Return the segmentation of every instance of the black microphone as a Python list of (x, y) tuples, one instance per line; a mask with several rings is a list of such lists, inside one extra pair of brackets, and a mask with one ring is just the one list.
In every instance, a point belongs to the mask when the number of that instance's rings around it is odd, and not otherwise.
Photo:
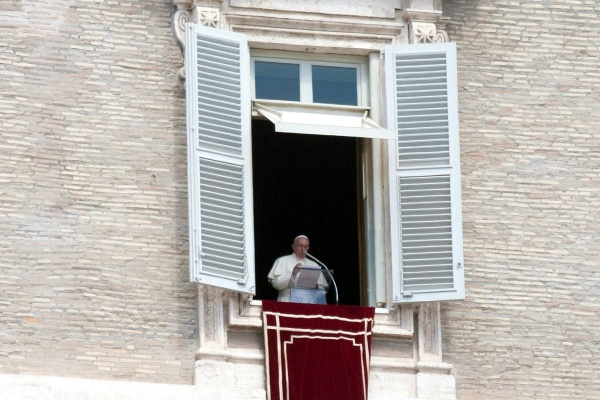
[(326, 265), (313, 256), (307, 252), (306, 256), (313, 260), (318, 264), (326, 271), (330, 278), (332, 283), (333, 283), (335, 291), (336, 301), (336, 305), (338, 305), (339, 299), (338, 291), (336, 283), (333, 277), (332, 272)]

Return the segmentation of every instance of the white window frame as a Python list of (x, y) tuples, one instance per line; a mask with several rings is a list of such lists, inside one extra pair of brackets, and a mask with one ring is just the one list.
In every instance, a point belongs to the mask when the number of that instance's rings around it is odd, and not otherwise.
[(275, 132), (282, 132), (304, 134), (326, 135), (348, 137), (391, 139), (395, 138), (395, 132), (383, 128), (377, 124), (369, 117), (370, 109), (357, 106), (346, 106), (314, 103), (310, 104), (305, 103), (273, 100), (254, 100), (253, 105), (253, 115), (261, 114), (275, 124)]
[[(368, 64), (366, 60), (356, 57), (331, 56), (327, 58), (324, 56), (312, 55), (312, 58), (306, 54), (262, 51), (251, 51), (251, 93), (253, 100), (269, 100), (267, 99), (256, 99), (255, 76), (255, 61), (299, 65), (300, 103), (304, 103), (313, 104), (312, 71), (312, 66), (326, 66), (356, 69), (357, 79), (357, 106), (368, 107), (369, 103), (368, 78)], [(335, 61), (331, 58), (338, 59)]]
[[(403, 46), (403, 50), (396, 46), (386, 48), (386, 84), (381, 88), (387, 90), (388, 127), (398, 133), (395, 102), (389, 95), (390, 90), (395, 84), (395, 72), (390, 72), (390, 55), (396, 51), (405, 51), (409, 53), (444, 53), (449, 63), (446, 72), (448, 76), (448, 115), (443, 115), (450, 127), (450, 163), (432, 168), (407, 170), (397, 166), (403, 162), (398, 157), (398, 138), (387, 140), (389, 152), (388, 159), (389, 169), (390, 215), (391, 235), (393, 303), (451, 300), (464, 298), (464, 274), (462, 256), (462, 238), (460, 208), (460, 169), (458, 145), (458, 123), (456, 75), (456, 47), (451, 44)], [(218, 119), (219, 112), (198, 109), (195, 104), (198, 94), (196, 83), (195, 52), (197, 48), (195, 36), (186, 41), (186, 69), (188, 84), (188, 169), (190, 212), (190, 276), (193, 281), (251, 294), (255, 293), (251, 152), (251, 129), (249, 125), (252, 85), (250, 56), (245, 35), (203, 27), (190, 23), (186, 31), (189, 35), (204, 34), (208, 37), (221, 37), (239, 41), (241, 58), (239, 72), (243, 89), (240, 95), (242, 109), (238, 110), (241, 122), (240, 136), (242, 144), (242, 154), (231, 157), (221, 154), (215, 154), (211, 148), (199, 148), (194, 130), (198, 123), (199, 116)], [(403, 291), (403, 265), (401, 240), (402, 234), (400, 225), (402, 214), (399, 190), (399, 183), (402, 177), (448, 175), (451, 179), (452, 237), (453, 286), (452, 290), (430, 291), (414, 294)], [(244, 261), (234, 269), (243, 271), (239, 277), (206, 275), (203, 270), (202, 259), (199, 255), (203, 254), (201, 224), (203, 218), (200, 208), (200, 180), (198, 176), (198, 158), (209, 155), (219, 162), (224, 162), (241, 166), (243, 171), (243, 185), (239, 188), (243, 195), (243, 200), (244, 240), (242, 247)], [(365, 90), (361, 90), (360, 101), (368, 104), (366, 85), (368, 74), (362, 73), (360, 82), (365, 82)], [(231, 120), (225, 120), (225, 127), (231, 126)], [(218, 249), (216, 253), (221, 254), (224, 250)], [(213, 108), (209, 102), (208, 109)], [(363, 137), (376, 138), (368, 135)]]

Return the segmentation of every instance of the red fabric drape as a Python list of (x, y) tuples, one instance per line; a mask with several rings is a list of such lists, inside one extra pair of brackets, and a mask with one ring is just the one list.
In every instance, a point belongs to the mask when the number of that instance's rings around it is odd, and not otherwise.
[(267, 384), (270, 400), (336, 400), (367, 399), (372, 325), (373, 327), (374, 308), (370, 307), (319, 305), (310, 304), (263, 301), (263, 316), (266, 354)]

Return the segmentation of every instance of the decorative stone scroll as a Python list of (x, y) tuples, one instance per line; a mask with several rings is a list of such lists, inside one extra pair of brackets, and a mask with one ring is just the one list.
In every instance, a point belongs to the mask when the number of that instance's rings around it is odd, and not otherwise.
[(185, 38), (185, 27), (186, 23), (190, 21), (191, 15), (191, 11), (186, 9), (179, 9), (174, 13), (173, 29), (174, 35), (178, 43), (183, 50)]
[[(173, 32), (176, 40), (184, 53), (185, 39), (185, 27), (187, 22), (192, 21), (202, 26), (209, 27), (218, 28), (222, 25), (221, 17), (221, 13), (219, 8), (220, 2), (219, 0), (215, 6), (196, 6), (194, 0), (172, 0), (177, 9), (173, 17)], [(177, 73), (182, 84), (185, 80), (185, 67), (181, 67)]]
[(221, 12), (218, 6), (197, 6), (193, 0), (173, 0), (174, 5), (176, 5), (177, 10), (174, 14), (174, 21), (173, 25), (174, 35), (177, 41), (182, 48), (183, 49), (185, 41), (185, 26), (187, 22), (191, 21), (203, 26), (208, 27), (219, 28), (221, 25)]

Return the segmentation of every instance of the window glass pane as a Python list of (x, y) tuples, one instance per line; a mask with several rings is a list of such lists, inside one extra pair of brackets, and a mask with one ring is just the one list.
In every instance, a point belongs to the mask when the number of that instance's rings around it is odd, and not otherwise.
[(356, 68), (349, 68), (325, 66), (312, 66), (313, 100), (314, 103), (321, 103), (345, 105), (358, 105), (357, 100), (357, 72)]
[(255, 79), (256, 99), (262, 99), (300, 101), (300, 89), (299, 64), (280, 63), (255, 61)]

